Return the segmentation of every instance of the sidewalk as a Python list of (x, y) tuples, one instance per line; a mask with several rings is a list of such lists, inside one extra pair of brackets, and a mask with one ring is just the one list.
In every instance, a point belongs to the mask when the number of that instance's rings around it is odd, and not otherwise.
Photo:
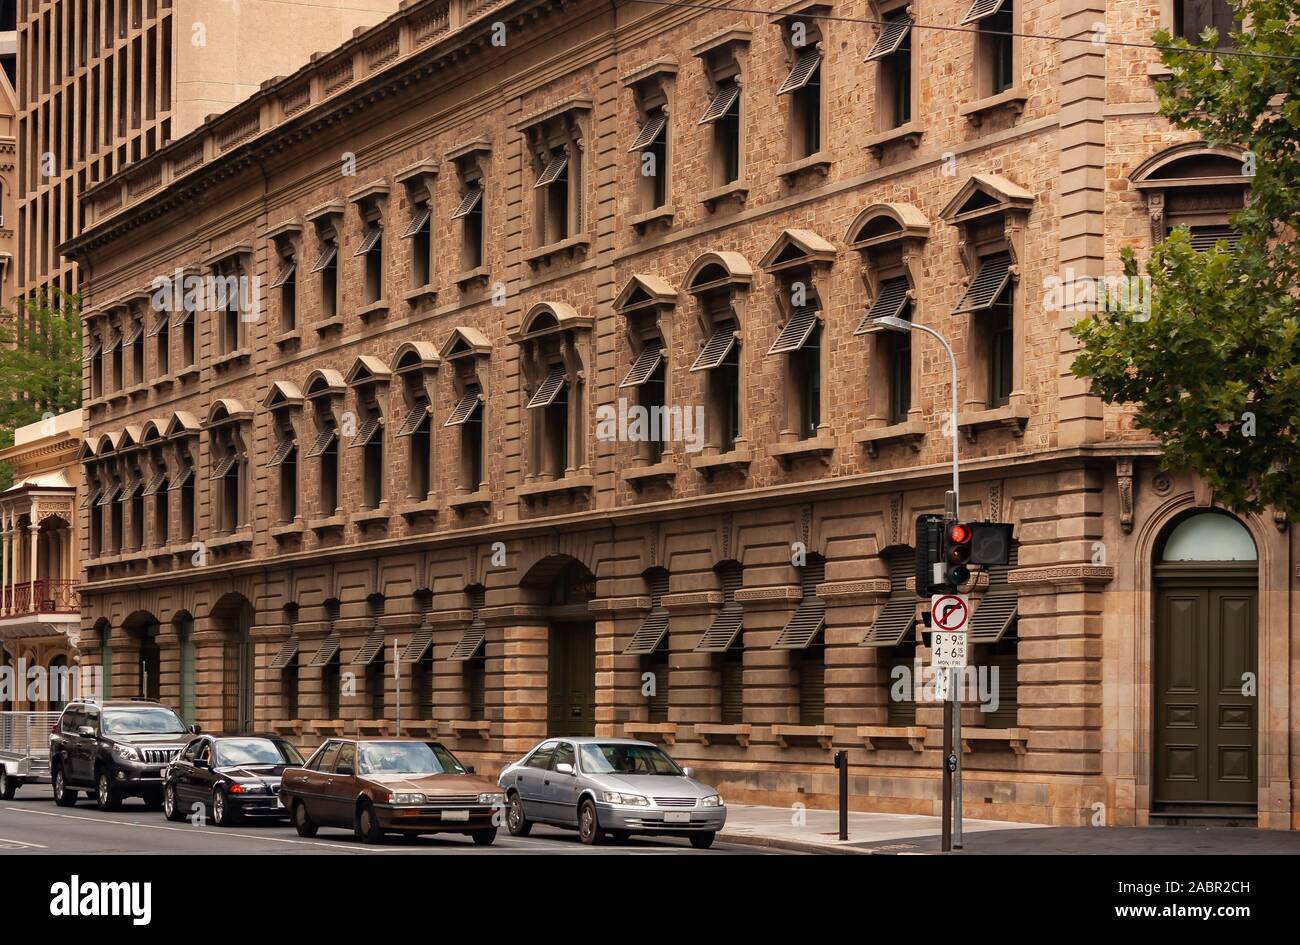
[[(959, 854), (1065, 854), (1088, 855), (1123, 854), (1133, 855), (1176, 854), (1300, 855), (1300, 831), (1281, 831), (1234, 827), (1166, 827), (1125, 828), (1057, 827), (1007, 822), (965, 819), (964, 824), (964, 847)], [(720, 840), (794, 852), (850, 854), (936, 854), (940, 852), (941, 820), (933, 816), (859, 812), (849, 812), (849, 841), (838, 841), (838, 812), (729, 804), (727, 825), (719, 835)]]

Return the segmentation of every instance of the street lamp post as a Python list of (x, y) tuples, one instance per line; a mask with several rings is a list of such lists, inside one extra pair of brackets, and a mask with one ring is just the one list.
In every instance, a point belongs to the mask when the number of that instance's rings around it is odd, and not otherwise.
[[(951, 346), (941, 334), (928, 327), (897, 316), (882, 316), (874, 320), (874, 325), (889, 331), (902, 333), (921, 331), (935, 338), (947, 354), (951, 370), (951, 409), (949, 421), (952, 445), (952, 508), (944, 510), (950, 521), (959, 518), (959, 431), (957, 423), (958, 409), (958, 373), (957, 362)], [(961, 674), (956, 670), (950, 670), (949, 685), (949, 699), (954, 702), (952, 731), (955, 759), (953, 793), (954, 812), (953, 845), (955, 849), (962, 849), (962, 784), (961, 701), (959, 697)]]

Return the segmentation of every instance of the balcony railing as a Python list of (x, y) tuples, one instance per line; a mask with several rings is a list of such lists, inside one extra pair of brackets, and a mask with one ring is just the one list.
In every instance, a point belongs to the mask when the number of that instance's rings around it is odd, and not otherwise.
[(13, 616), (48, 613), (80, 613), (80, 603), (75, 581), (40, 579), (33, 583), (27, 582), (0, 589), (0, 616)]

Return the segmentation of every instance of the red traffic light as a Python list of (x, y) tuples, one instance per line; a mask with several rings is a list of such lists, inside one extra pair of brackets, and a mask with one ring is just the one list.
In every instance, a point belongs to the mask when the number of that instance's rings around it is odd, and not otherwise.
[(967, 525), (958, 523), (950, 526), (948, 533), (949, 541), (956, 544), (963, 544), (971, 540), (971, 530)]

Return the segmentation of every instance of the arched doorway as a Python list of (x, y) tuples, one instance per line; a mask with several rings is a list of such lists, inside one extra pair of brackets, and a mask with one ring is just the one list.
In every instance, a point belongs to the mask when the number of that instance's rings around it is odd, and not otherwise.
[(1154, 722), (1152, 818), (1255, 819), (1258, 772), (1258, 647), (1257, 550), (1249, 532), (1236, 518), (1218, 511), (1199, 511), (1174, 521), (1161, 538), (1155, 559)]
[(548, 638), (547, 735), (587, 736), (595, 735), (595, 624), (590, 614), (589, 603), (595, 596), (596, 578), (580, 561), (566, 556), (552, 556), (533, 567), (523, 585), (533, 589), (547, 607)]
[(136, 648), (136, 678), (137, 686), (134, 695), (147, 699), (161, 700), (161, 652), (158, 640), (160, 624), (152, 614), (143, 611), (134, 613), (123, 622), (123, 629)]
[(212, 609), (210, 616), (211, 628), (224, 634), (222, 657), (222, 729), (229, 732), (246, 732), (252, 730), (254, 695), (254, 647), (251, 633), (255, 612), (250, 602), (240, 594), (227, 594)]

